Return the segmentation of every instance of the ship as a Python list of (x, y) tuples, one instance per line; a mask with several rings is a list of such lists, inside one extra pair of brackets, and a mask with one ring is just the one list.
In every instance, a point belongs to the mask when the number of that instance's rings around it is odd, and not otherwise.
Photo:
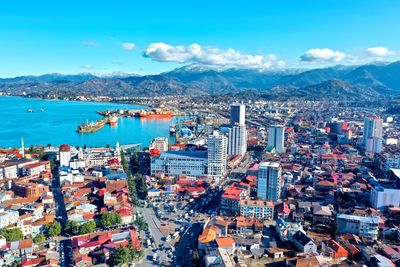
[(33, 113), (35, 111), (32, 109), (28, 109), (27, 112), (29, 113)]
[(169, 110), (159, 109), (152, 109), (148, 110), (141, 110), (138, 114), (137, 116), (141, 118), (170, 118), (175, 115), (174, 114), (173, 111)]
[(116, 116), (110, 116), (108, 121), (110, 126), (116, 126), (118, 122), (118, 117)]
[(93, 122), (87, 122), (80, 125), (78, 127), (76, 131), (80, 133), (92, 133), (97, 131), (103, 128), (105, 124), (105, 120), (104, 119)]

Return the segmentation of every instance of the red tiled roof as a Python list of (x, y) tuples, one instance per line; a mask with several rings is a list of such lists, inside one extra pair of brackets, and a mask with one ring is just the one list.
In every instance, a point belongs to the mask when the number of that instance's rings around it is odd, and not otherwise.
[(235, 242), (233, 238), (228, 237), (224, 237), (218, 238), (218, 237), (215, 239), (218, 246), (219, 247), (230, 247), (234, 246)]
[(47, 161), (42, 161), (44, 162), (39, 162), (28, 164), (23, 166), (24, 169), (32, 169), (37, 167), (44, 166), (50, 163)]

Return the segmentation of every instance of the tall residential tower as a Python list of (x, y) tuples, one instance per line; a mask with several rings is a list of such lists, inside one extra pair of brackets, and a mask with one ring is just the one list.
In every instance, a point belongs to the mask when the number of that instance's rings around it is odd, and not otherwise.
[(364, 147), (369, 149), (371, 145), (371, 141), (370, 139), (375, 139), (372, 143), (382, 143), (383, 129), (383, 120), (380, 118), (370, 117), (366, 117), (364, 120), (363, 139), (363, 143)]
[(245, 105), (241, 104), (232, 104), (230, 108), (230, 125), (231, 127), (237, 125), (244, 125), (245, 123)]
[(247, 132), (245, 124), (245, 106), (241, 104), (232, 104), (230, 114), (230, 126), (228, 136), (228, 155), (244, 155), (247, 150)]
[(269, 162), (262, 162), (259, 166), (258, 176), (257, 181), (257, 197), (262, 200), (271, 201), (276, 201), (280, 199), (281, 193), (282, 184), (281, 167), (279, 163)]
[(221, 177), (225, 175), (227, 162), (227, 138), (223, 135), (214, 130), (213, 134), (209, 135), (207, 139), (208, 149), (208, 169), (207, 173), (211, 176)]
[(268, 128), (268, 146), (270, 147), (274, 147), (276, 152), (279, 153), (283, 153), (285, 152), (284, 145), (284, 137), (285, 127), (279, 125), (277, 126), (272, 126)]

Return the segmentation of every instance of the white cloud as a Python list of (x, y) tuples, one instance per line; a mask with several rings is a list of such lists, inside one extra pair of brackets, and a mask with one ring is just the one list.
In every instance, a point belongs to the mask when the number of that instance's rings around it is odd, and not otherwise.
[(377, 57), (386, 57), (395, 54), (394, 51), (389, 50), (388, 48), (382, 47), (371, 47), (373, 48), (368, 48), (367, 51), (370, 56)]
[(87, 69), (93, 69), (93, 65), (90, 64), (86, 64), (82, 66), (82, 68)]
[(125, 50), (131, 51), (132, 50), (135, 48), (135, 44), (133, 43), (127, 42), (125, 42), (121, 44), (121, 47)]
[(284, 63), (283, 61), (278, 59), (276, 55), (271, 54), (266, 57), (259, 55), (255, 55), (243, 54), (233, 49), (221, 50), (217, 48), (209, 47), (203, 47), (200, 45), (195, 43), (188, 46), (172, 46), (162, 42), (150, 44), (145, 50), (143, 54), (146, 57), (150, 58), (155, 61), (163, 62), (196, 63), (207, 65), (230, 66), (245, 68), (256, 68), (265, 69), (270, 68), (283, 67)]
[(95, 46), (98, 46), (99, 44), (98, 42), (91, 40), (85, 40), (87, 41), (82, 41), (81, 44), (85, 46), (93, 46), (91, 47)]
[(316, 62), (320, 63), (329, 62), (339, 62), (344, 59), (346, 55), (342, 52), (338, 51), (334, 51), (328, 48), (321, 49), (315, 48), (307, 51), (304, 55), (300, 57), (301, 60), (307, 62)]

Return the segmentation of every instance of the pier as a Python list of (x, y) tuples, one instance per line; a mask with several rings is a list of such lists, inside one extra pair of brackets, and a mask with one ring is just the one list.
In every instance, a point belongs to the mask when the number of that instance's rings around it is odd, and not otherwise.
[(176, 110), (172, 110), (165, 108), (154, 108), (152, 109), (128, 110), (120, 109), (114, 110), (110, 110), (96, 111), (96, 113), (104, 117), (92, 122), (87, 122), (79, 125), (76, 131), (80, 133), (92, 133), (97, 131), (103, 128), (107, 123), (112, 126), (116, 125), (117, 118), (133, 118), (135, 117), (143, 119), (167, 119), (171, 118), (175, 116), (180, 116), (185, 113)]

